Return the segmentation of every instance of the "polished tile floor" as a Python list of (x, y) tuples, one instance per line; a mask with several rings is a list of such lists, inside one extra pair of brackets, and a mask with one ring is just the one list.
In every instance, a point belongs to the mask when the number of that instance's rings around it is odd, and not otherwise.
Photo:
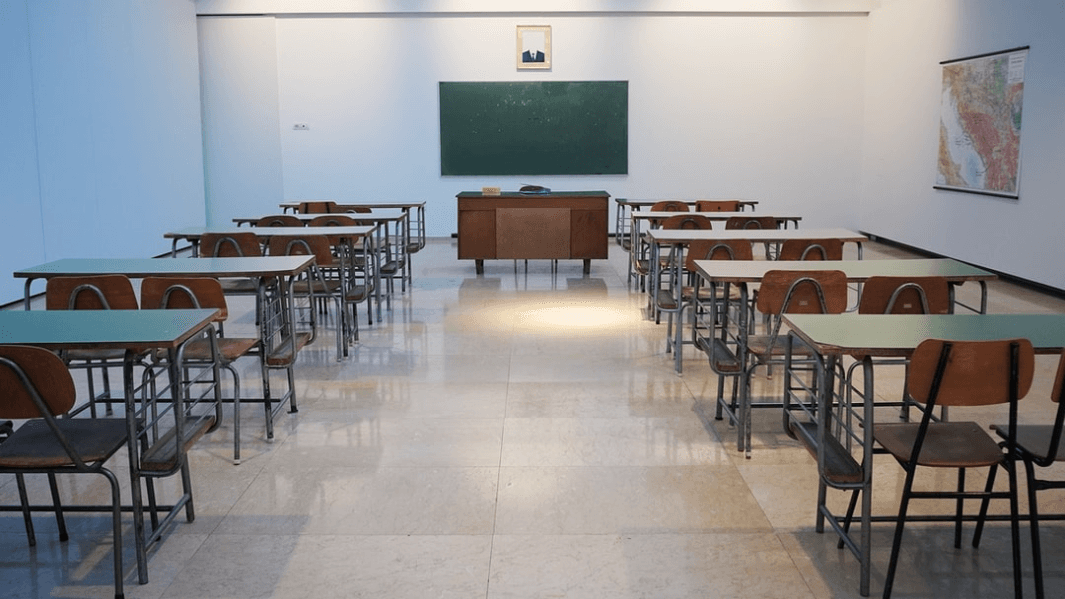
[[(736, 452), (734, 429), (712, 417), (716, 380), (700, 353), (686, 347), (683, 377), (675, 374), (665, 348), (665, 329), (643, 317), (644, 297), (626, 286), (626, 254), (613, 244), (609, 261), (593, 261), (591, 275), (583, 276), (579, 262), (562, 262), (553, 274), (548, 261), (487, 263), (484, 276), (475, 276), (472, 263), (456, 261), (454, 241), (441, 239), (414, 256), (414, 288), (396, 298), (384, 322), (362, 327), (361, 343), (339, 364), (328, 334), (302, 353), (298, 367), (299, 413), (281, 415), (273, 443), (263, 440), (263, 416), (252, 407), (244, 408), (242, 465), (231, 464), (231, 422), (202, 440), (191, 456), (197, 514), (194, 522), (179, 521), (150, 555), (150, 583), (137, 585), (130, 527), (125, 538), (127, 596), (164, 599), (241, 598), (655, 598), (858, 597), (858, 562), (829, 535), (814, 532), (815, 467), (808, 454), (781, 432), (778, 411), (755, 410), (753, 458)], [(111, 545), (106, 516), (71, 515), (71, 541), (59, 544), (53, 520), (37, 514), (38, 546), (28, 548), (19, 515), (0, 516), (0, 597), (111, 597)], [(908, 527), (894, 597), (1004, 597), (1012, 591), (1008, 527), (992, 525), (979, 549), (953, 549), (951, 532), (940, 526), (918, 524)], [(1065, 312), (1065, 302), (1003, 283), (991, 284), (991, 312)], [(1049, 596), (1065, 596), (1065, 529), (1049, 523), (1043, 536)], [(885, 459), (876, 468), (875, 506), (886, 514), (897, 508), (900, 469)], [(1054, 358), (1040, 358), (1037, 384), (1025, 409), (1028, 418), (1046, 417)], [(880, 595), (893, 529), (885, 524), (874, 531), (872, 596)], [(60, 483), (67, 503), (100, 501), (103, 484), (83, 476)], [(250, 307), (237, 300), (228, 326), (231, 333), (253, 326)], [(869, 243), (865, 259), (901, 255), (899, 250)], [(257, 393), (255, 361), (243, 365), (246, 391)], [(16, 500), (13, 477), (4, 477), (0, 497), (9, 504)], [(890, 395), (902, 378), (885, 373), (877, 390)], [(1026, 593), (1033, 590), (1026, 534), (1023, 530)], [(36, 479), (30, 487), (36, 502), (47, 502), (46, 488)], [(1065, 501), (1048, 493), (1044, 508), (1065, 511)], [(758, 376), (758, 391), (767, 395), (778, 381)], [(951, 478), (932, 476), (924, 483), (951, 485)], [(975, 285), (962, 292), (975, 299)]]

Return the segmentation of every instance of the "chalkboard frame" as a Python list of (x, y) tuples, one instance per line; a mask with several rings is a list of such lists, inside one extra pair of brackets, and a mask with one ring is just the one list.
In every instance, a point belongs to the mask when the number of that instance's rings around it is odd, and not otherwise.
[(502, 82), (439, 82), (441, 176), (532, 175), (615, 175), (628, 173), (628, 81), (506, 81)]

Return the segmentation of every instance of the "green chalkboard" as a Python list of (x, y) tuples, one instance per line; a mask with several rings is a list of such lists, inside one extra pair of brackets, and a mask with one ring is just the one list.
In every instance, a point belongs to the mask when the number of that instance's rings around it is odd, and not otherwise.
[(447, 82), (439, 83), (441, 175), (520, 175), (627, 174), (627, 151), (628, 81), (581, 81), (577, 82)]

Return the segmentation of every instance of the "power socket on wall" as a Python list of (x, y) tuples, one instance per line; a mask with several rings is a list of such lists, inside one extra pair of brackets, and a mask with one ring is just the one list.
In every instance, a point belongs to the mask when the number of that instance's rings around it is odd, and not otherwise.
[(296, 123), (292, 126), (294, 130), (302, 130), (304, 131), (309, 129), (308, 124), (304, 123)]

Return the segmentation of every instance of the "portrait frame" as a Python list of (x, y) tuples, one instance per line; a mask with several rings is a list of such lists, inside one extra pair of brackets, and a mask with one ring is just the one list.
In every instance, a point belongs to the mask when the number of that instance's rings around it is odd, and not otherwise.
[(551, 25), (518, 25), (516, 29), (516, 65), (518, 70), (550, 70), (552, 64), (551, 41)]

